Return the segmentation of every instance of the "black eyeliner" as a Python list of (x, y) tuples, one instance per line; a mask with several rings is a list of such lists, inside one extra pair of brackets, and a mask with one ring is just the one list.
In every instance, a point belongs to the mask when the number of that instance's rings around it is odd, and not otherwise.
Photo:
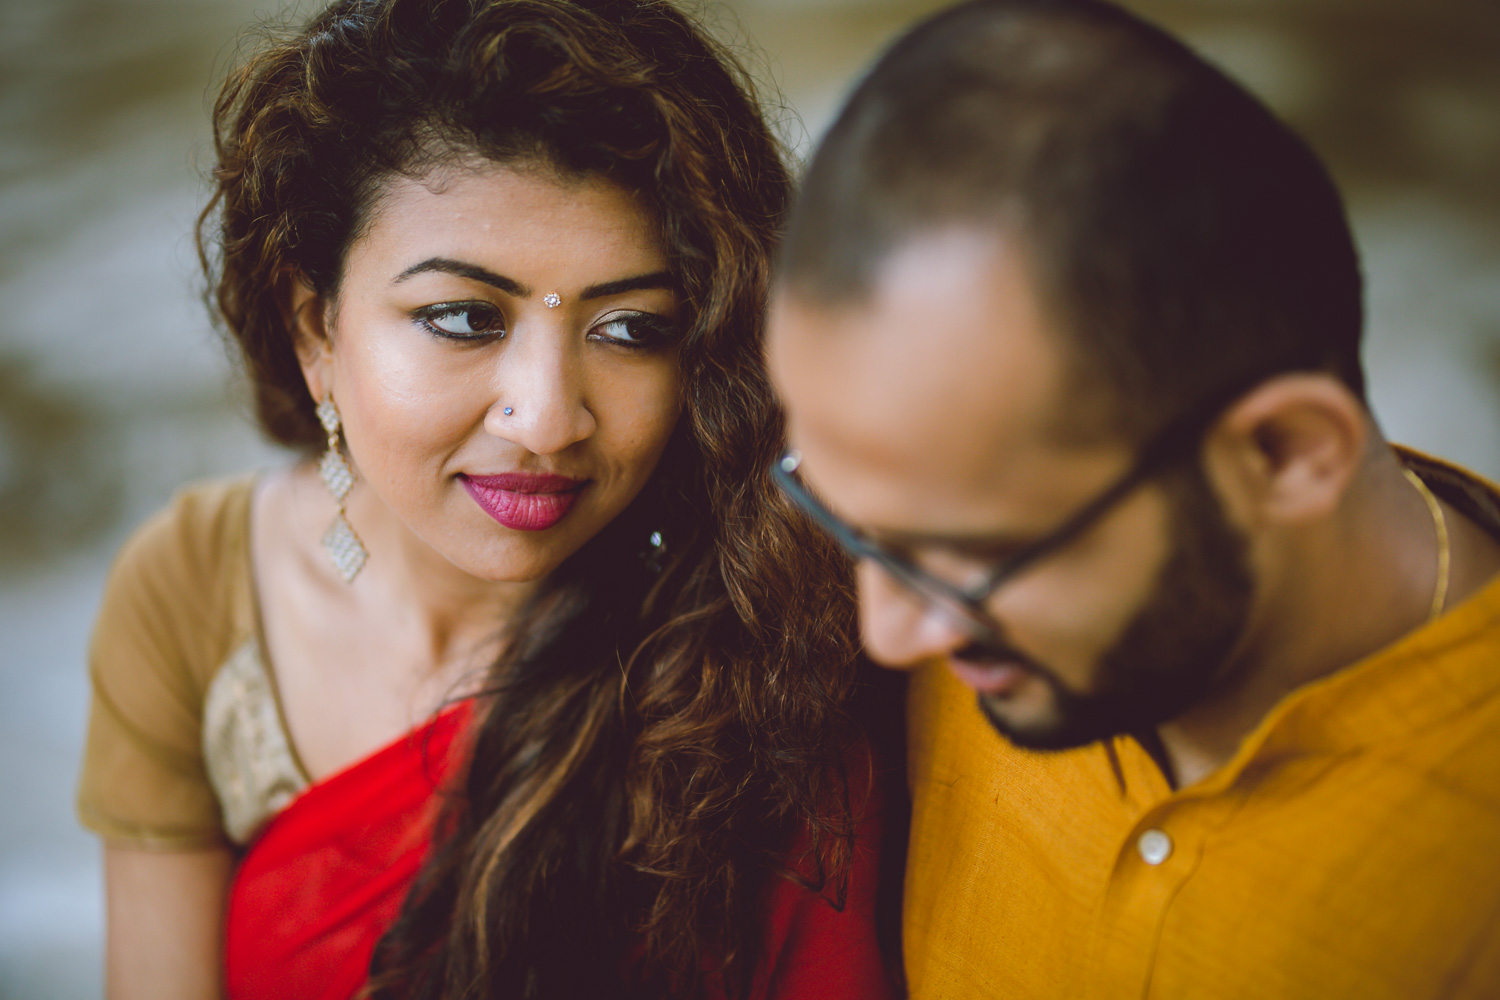
[(677, 323), (658, 314), (644, 311), (630, 311), (610, 315), (593, 325), (590, 331), (622, 321), (634, 332), (645, 335), (635, 341), (627, 341), (600, 335), (601, 340), (615, 346), (635, 351), (647, 351), (666, 347), (679, 333)]
[(420, 328), (433, 337), (450, 342), (463, 343), (472, 343), (503, 338), (507, 331), (502, 327), (496, 329), (468, 334), (453, 333), (442, 329), (432, 322), (433, 318), (484, 311), (501, 318), (500, 310), (491, 303), (481, 300), (468, 300), (440, 303), (420, 307), (411, 311), (410, 315)]

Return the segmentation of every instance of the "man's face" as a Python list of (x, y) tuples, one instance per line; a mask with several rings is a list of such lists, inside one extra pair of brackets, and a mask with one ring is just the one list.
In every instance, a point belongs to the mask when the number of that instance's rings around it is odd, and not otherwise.
[[(802, 453), (802, 478), (840, 517), (948, 582), (963, 586), (1019, 548), (1044, 537), (1126, 471), (1135, 456), (1130, 446), (1105, 433), (1081, 434), (1107, 411), (1071, 381), (1059, 334), (1050, 329), (1016, 244), (999, 235), (951, 229), (909, 241), (882, 262), (866, 301), (832, 308), (783, 292), (772, 306), (769, 339), (770, 370), (788, 410), (790, 442)], [(995, 727), (1022, 746), (1053, 748), (1080, 745), (1115, 733), (1143, 731), (1174, 717), (1214, 689), (1244, 628), (1253, 589), (1240, 543), (1194, 461), (1189, 461), (1133, 491), (1084, 532), (991, 593), (984, 609), (999, 627), (1000, 641), (976, 645), (962, 626), (868, 562), (858, 567), (862, 630), (871, 657), (892, 666), (912, 666), (940, 656), (977, 695)]]

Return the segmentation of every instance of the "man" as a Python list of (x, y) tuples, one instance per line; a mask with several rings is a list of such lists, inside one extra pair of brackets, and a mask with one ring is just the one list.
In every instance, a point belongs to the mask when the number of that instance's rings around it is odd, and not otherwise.
[(1360, 268), (1336, 190), (1309, 148), (1244, 91), (1159, 30), (1091, 0), (979, 0), (941, 13), (898, 41), (857, 88), (813, 160), (787, 242), (771, 323), (769, 363), (788, 410), (791, 450), (773, 472), (856, 557), (864, 635), (872, 657), (915, 673), (908, 705), (913, 822), (905, 907), (905, 960), (914, 997), (1500, 997), (1500, 495), (1469, 472), (1386, 445), (1366, 406), (1358, 353), (1362, 322)]

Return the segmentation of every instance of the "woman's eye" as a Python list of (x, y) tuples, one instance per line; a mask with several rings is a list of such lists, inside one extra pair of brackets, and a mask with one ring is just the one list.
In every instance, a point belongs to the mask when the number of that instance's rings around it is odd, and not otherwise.
[(672, 327), (663, 317), (647, 313), (624, 313), (608, 316), (589, 330), (589, 337), (633, 348), (657, 347), (671, 335)]
[(462, 303), (431, 307), (419, 314), (422, 322), (436, 335), (457, 340), (469, 340), (504, 335), (504, 322), (500, 311), (492, 306), (480, 303)]

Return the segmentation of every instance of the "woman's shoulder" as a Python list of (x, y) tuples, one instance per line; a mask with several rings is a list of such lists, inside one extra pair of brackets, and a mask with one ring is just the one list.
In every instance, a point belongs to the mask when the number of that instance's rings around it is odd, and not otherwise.
[(190, 485), (133, 533), (118, 555), (108, 576), (89, 651), (89, 667), (93, 697), (78, 798), (79, 815), (86, 826), (117, 843), (176, 849), (209, 846), (224, 842), (218, 804), (203, 767), (202, 724), (205, 694), (214, 675), (243, 641), (253, 635), (247, 543), (252, 476)]
[(114, 663), (129, 665), (149, 649), (153, 659), (167, 659), (198, 672), (215, 668), (214, 660), (233, 652), (222, 645), (251, 626), (246, 612), (250, 593), (248, 550), (249, 507), (255, 478), (248, 475), (187, 485), (131, 535), (118, 554), (106, 582), (91, 655), (95, 669)]
[(148, 571), (210, 572), (230, 557), (230, 549), (243, 546), (248, 525), (249, 503), (256, 479), (251, 473), (245, 475), (194, 482), (178, 490), (170, 501), (137, 528), (123, 546), (116, 561), (116, 572), (123, 568)]

